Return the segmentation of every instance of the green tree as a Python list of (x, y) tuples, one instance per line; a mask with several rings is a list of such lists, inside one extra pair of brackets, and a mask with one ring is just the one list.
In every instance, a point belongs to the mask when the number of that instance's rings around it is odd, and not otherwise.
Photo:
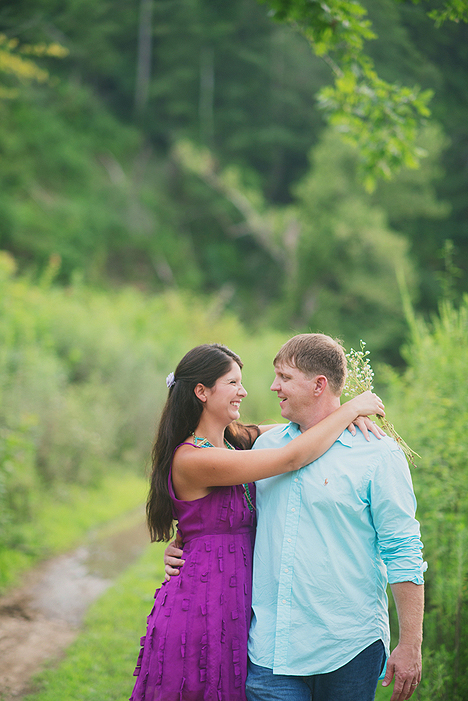
[[(273, 207), (267, 203), (258, 188), (246, 185), (240, 172), (234, 168), (220, 170), (211, 154), (186, 143), (178, 145), (176, 156), (183, 167), (197, 175), (224, 203), (223, 229), (225, 242), (232, 238), (231, 251), (239, 245), (235, 240), (246, 239), (258, 254), (257, 288), (251, 310), (268, 321), (285, 328), (320, 328), (344, 337), (347, 344), (357, 346), (361, 334), (367, 339), (377, 353), (393, 363), (402, 363), (398, 350), (405, 337), (406, 328), (398, 280), (399, 274), (416, 294), (417, 274), (408, 254), (408, 244), (405, 238), (390, 226), (389, 221), (393, 204), (402, 217), (407, 216), (407, 195), (413, 200), (418, 212), (438, 217), (445, 207), (437, 202), (431, 188), (432, 170), (430, 165), (437, 157), (440, 141), (433, 132), (424, 141), (431, 154), (420, 171), (403, 171), (404, 179), (383, 185), (372, 197), (364, 191), (357, 178), (358, 163), (355, 150), (349, 146), (345, 148), (335, 130), (327, 129), (312, 152), (310, 170), (295, 190), (295, 204), (287, 207)], [(239, 262), (231, 256), (225, 259), (235, 263), (231, 273), (217, 260), (223, 279), (233, 281), (233, 299), (239, 302), (239, 292), (245, 284), (234, 271)], [(211, 270), (210, 254), (201, 246), (201, 268)]]
[(397, 275), (404, 275), (414, 295), (418, 278), (408, 254), (408, 245), (404, 237), (390, 227), (387, 211), (364, 192), (357, 179), (358, 164), (354, 148), (345, 148), (334, 130), (330, 129), (324, 132), (318, 145), (311, 152), (311, 170), (296, 188), (297, 203), (295, 208), (299, 225), (299, 234), (296, 247), (297, 273), (295, 284), (287, 283), (290, 312), (296, 320), (296, 326), (325, 329), (334, 334), (343, 336), (347, 344), (357, 348), (362, 336), (377, 351), (393, 363), (399, 363), (398, 349), (405, 336), (406, 331)]
[[(455, 280), (459, 298), (468, 291), (468, 202), (466, 195), (468, 188), (468, 173), (466, 167), (468, 156), (468, 97), (466, 89), (466, 78), (468, 63), (468, 24), (464, 22), (447, 22), (439, 28), (428, 18), (419, 12), (419, 7), (406, 2), (400, 8), (400, 15), (412, 44), (419, 54), (418, 69), (418, 82), (426, 88), (430, 83), (435, 89), (434, 97), (431, 105), (434, 119), (441, 124), (446, 135), (446, 143), (440, 160), (443, 176), (438, 178), (435, 184), (438, 197), (446, 202), (450, 208), (449, 216), (439, 219), (432, 219), (421, 216), (415, 218), (407, 230), (413, 252), (420, 262), (420, 268), (425, 271), (425, 283), (421, 293), (424, 304), (419, 305), (425, 312), (437, 310), (437, 299), (440, 293), (438, 279), (444, 268), (445, 240), (453, 241), (456, 264), (463, 273)], [(434, 7), (440, 7), (440, 3), (433, 2), (425, 4)]]
[[(294, 21), (272, 22), (267, 4), (249, 0), (220, 3), (209, 0), (186, 0), (131, 3), (106, 0), (4, 0), (0, 8), (0, 27), (9, 39), (19, 35), (22, 46), (61, 41), (71, 52), (62, 62), (46, 55), (34, 58), (50, 73), (61, 75), (58, 87), (30, 85), (15, 101), (2, 104), (0, 183), (0, 245), (14, 252), (20, 263), (43, 267), (52, 252), (62, 256), (61, 281), (67, 280), (79, 269), (91, 280), (134, 281), (154, 289), (177, 286), (223, 292), (224, 300), (250, 319), (264, 313), (272, 301), (277, 307), (287, 277), (290, 311), (298, 323), (312, 323), (299, 296), (307, 288), (297, 282), (294, 226), (281, 222), (286, 215), (284, 205), (294, 201), (294, 186), (308, 171), (307, 155), (319, 139), (324, 125), (314, 96), (330, 79), (336, 66), (344, 75), (368, 55), (386, 84), (421, 85), (423, 90), (434, 89), (432, 111), (448, 137), (417, 135), (416, 148), (430, 155), (421, 160), (421, 170), (404, 168), (392, 182), (381, 178), (371, 200), (347, 181), (358, 202), (382, 209), (386, 227), (408, 239), (421, 286), (418, 305), (426, 310), (435, 308), (447, 239), (451, 240), (458, 268), (462, 271), (468, 266), (466, 176), (468, 105), (464, 86), (468, 60), (468, 24), (449, 21), (438, 27), (426, 13), (438, 4), (366, 0), (367, 18), (355, 3), (342, 3), (339, 17), (332, 21), (319, 3), (289, 3), (299, 13)], [(275, 211), (282, 253), (264, 247), (265, 240), (245, 224), (245, 216), (226, 194), (196, 177), (172, 158), (172, 145), (187, 137), (194, 143), (210, 147), (218, 174), (237, 168), (239, 187), (262, 193), (261, 215)], [(354, 162), (362, 174), (366, 148), (378, 137), (382, 123), (375, 115), (361, 134), (363, 146), (355, 150)], [(139, 23), (145, 25), (145, 99), (135, 108), (139, 69)], [(318, 57), (309, 48), (307, 22), (318, 25), (311, 35), (321, 52), (327, 41), (332, 48)], [(369, 19), (380, 39), (367, 41)], [(347, 88), (358, 82), (366, 79), (360, 67)], [(468, 286), (468, 276), (459, 275), (456, 290)], [(385, 152), (393, 141), (387, 136), (379, 143)], [(140, 9), (153, 10), (147, 21)], [(431, 145), (436, 139), (443, 146), (436, 151)], [(349, 35), (345, 14), (355, 31)], [(307, 37), (296, 30), (304, 25)]]
[[(31, 40), (44, 41), (52, 34), (62, 36), (71, 53), (63, 64), (60, 76), (86, 82), (120, 119), (137, 123), (159, 154), (165, 154), (176, 139), (187, 138), (213, 149), (224, 164), (234, 162), (255, 171), (269, 199), (282, 201), (288, 198), (288, 184), (302, 174), (307, 165), (305, 156), (323, 122), (316, 109), (315, 93), (328, 79), (328, 68), (312, 55), (305, 39), (288, 27), (273, 23), (262, 6), (254, 0), (234, 0), (228, 4), (206, 0), (160, 0), (152, 3), (151, 26), (151, 61), (146, 57), (147, 97), (136, 115), (134, 109), (138, 75), (139, 19), (140, 3), (82, 0), (5, 0), (0, 11), (0, 21), (9, 37), (20, 30)], [(22, 22), (25, 16), (32, 19), (25, 28)]]
[(29, 85), (33, 82), (44, 83), (50, 82), (50, 75), (46, 68), (41, 67), (31, 57), (49, 57), (62, 58), (68, 54), (68, 50), (56, 43), (52, 44), (21, 45), (17, 37), (10, 38), (0, 33), (0, 99), (13, 99), (19, 96), (19, 86)]
[[(371, 56), (364, 50), (365, 41), (377, 38), (372, 30), (365, 6), (355, 0), (332, 0), (326, 4), (317, 1), (297, 0), (263, 0), (270, 4), (277, 19), (294, 25), (306, 36), (316, 54), (324, 58), (331, 67), (334, 75), (334, 85), (322, 89), (319, 99), (322, 105), (328, 112), (331, 123), (338, 127), (345, 138), (359, 148), (361, 171), (367, 188), (372, 190), (378, 177), (388, 178), (401, 167), (417, 167), (421, 154), (416, 143), (418, 128), (422, 119), (429, 116), (428, 103), (433, 93), (385, 81), (377, 75)], [(458, 0), (446, 0), (443, 10), (431, 10), (429, 15), (439, 23), (447, 19), (468, 21), (468, 14), (465, 3)]]

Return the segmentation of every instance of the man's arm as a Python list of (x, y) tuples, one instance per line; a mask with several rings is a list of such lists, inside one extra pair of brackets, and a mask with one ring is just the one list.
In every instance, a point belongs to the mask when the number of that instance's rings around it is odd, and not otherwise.
[(422, 626), (424, 603), (424, 581), (423, 574), (427, 566), (423, 560), (421, 551), (422, 547), (419, 524), (415, 517), (416, 503), (409, 467), (403, 454), (392, 442), (382, 441), (382, 449), (389, 447), (389, 451), (382, 450), (382, 456), (376, 467), (371, 486), (371, 511), (378, 538), (381, 557), (385, 564), (397, 611), (399, 624), (399, 642), (388, 659), (386, 674), (382, 684), (388, 686), (394, 679), (394, 688), (390, 701), (404, 701), (409, 698), (417, 687), (421, 676), (421, 658)]
[(421, 657), (422, 631), (424, 604), (424, 585), (419, 585), (412, 582), (401, 582), (390, 585), (396, 606), (399, 624), (399, 642), (388, 659), (386, 673), (382, 686), (388, 686), (393, 678), (395, 679), (393, 692), (390, 701), (404, 701), (410, 698), (420, 681), (422, 664)]

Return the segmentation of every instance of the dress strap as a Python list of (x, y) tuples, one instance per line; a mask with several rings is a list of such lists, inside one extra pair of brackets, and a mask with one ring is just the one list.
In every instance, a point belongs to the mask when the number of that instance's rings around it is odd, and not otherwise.
[(177, 445), (173, 452), (173, 455), (178, 448), (183, 445), (190, 445), (193, 447), (201, 447), (190, 442), (182, 442), (181, 444)]

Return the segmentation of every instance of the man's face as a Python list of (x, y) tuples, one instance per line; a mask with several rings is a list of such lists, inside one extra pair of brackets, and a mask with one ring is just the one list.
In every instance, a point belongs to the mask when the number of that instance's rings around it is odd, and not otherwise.
[(275, 379), (270, 388), (273, 391), (277, 392), (280, 403), (281, 414), (283, 418), (298, 424), (302, 427), (308, 426), (313, 406), (315, 382), (315, 378), (310, 378), (297, 368), (287, 364), (281, 363), (275, 366)]

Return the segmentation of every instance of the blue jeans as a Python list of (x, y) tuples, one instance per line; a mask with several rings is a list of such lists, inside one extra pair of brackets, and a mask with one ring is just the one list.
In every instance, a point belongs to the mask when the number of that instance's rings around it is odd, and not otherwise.
[(247, 701), (374, 701), (378, 679), (385, 660), (385, 653), (383, 644), (381, 640), (377, 640), (344, 666), (332, 672), (307, 676), (274, 675), (272, 670), (256, 665), (249, 661), (246, 689)]

